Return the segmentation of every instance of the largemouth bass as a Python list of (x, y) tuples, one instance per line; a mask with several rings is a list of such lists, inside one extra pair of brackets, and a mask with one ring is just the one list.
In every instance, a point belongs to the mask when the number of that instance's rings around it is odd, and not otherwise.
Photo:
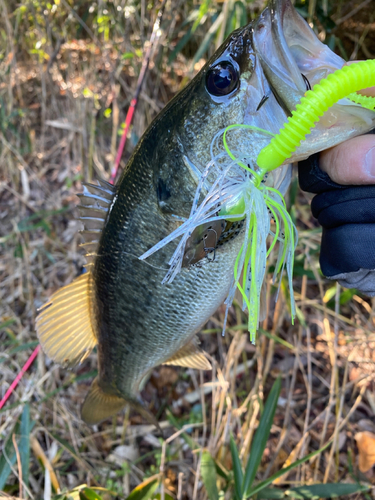
[[(188, 241), (181, 271), (172, 283), (162, 284), (171, 257), (178, 243), (172, 242), (144, 262), (138, 258), (178, 227), (181, 219), (188, 218), (200, 177), (210, 159), (210, 146), (217, 132), (231, 124), (249, 124), (276, 134), (309, 86), (343, 65), (344, 61), (319, 41), (307, 24), (297, 13), (288, 0), (273, 0), (256, 22), (236, 31), (229, 37), (186, 88), (179, 93), (156, 118), (144, 134), (115, 188), (101, 179), (98, 186), (86, 185), (81, 196), (81, 217), (88, 261), (87, 272), (54, 294), (39, 314), (36, 325), (40, 342), (48, 357), (66, 366), (73, 366), (87, 357), (95, 345), (98, 349), (99, 370), (82, 407), (82, 419), (92, 425), (117, 413), (128, 402), (148, 418), (152, 418), (137, 397), (141, 382), (153, 368), (163, 363), (210, 370), (210, 363), (197, 345), (195, 335), (226, 297), (232, 280), (234, 263), (245, 237), (241, 222), (232, 223), (219, 222), (197, 228)], [(323, 120), (298, 150), (299, 159), (367, 131), (374, 126), (374, 113), (343, 101)], [(251, 134), (235, 134), (233, 148), (245, 152), (253, 161), (270, 139), (256, 131)], [(283, 166), (268, 176), (267, 183), (285, 192), (290, 180), (290, 166)]]

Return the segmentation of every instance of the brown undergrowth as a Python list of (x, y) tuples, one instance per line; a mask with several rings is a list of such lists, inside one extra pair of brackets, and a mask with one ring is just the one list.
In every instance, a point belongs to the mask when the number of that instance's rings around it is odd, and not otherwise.
[[(267, 394), (278, 375), (282, 376), (282, 388), (271, 432), (257, 476), (259, 480), (332, 440), (333, 444), (322, 453), (274, 482), (286, 487), (317, 482), (353, 482), (357, 479), (375, 485), (375, 470), (359, 472), (356, 437), (359, 432), (375, 432), (375, 368), (374, 301), (356, 292), (345, 290), (323, 278), (319, 269), (320, 230), (310, 212), (310, 196), (299, 191), (294, 179), (288, 203), (299, 230), (294, 282), (299, 316), (292, 326), (285, 289), (282, 285), (279, 300), (275, 305), (276, 290), (271, 283), (271, 273), (267, 282), (267, 315), (255, 347), (249, 343), (246, 317), (237, 304), (231, 309), (226, 334), (222, 338), (223, 307), (209, 321), (200, 335), (203, 348), (208, 352), (214, 365), (213, 374), (169, 367), (155, 368), (141, 395), (158, 419), (165, 434), (163, 438), (136, 414), (126, 412), (93, 428), (83, 425), (78, 411), (97, 367), (95, 353), (72, 373), (50, 362), (41, 352), (0, 413), (0, 465), (10, 468), (2, 489), (19, 498), (47, 499), (59, 491), (67, 491), (83, 484), (108, 488), (123, 498), (146, 477), (162, 473), (164, 494), (179, 499), (207, 499), (200, 475), (201, 450), (206, 447), (225, 470), (232, 470), (229, 440), (232, 431), (242, 460), (246, 460)], [(0, 70), (0, 389), (1, 398), (37, 344), (34, 327), (36, 311), (56, 289), (68, 283), (80, 273), (85, 262), (79, 244), (75, 194), (81, 190), (81, 182), (109, 176), (127, 106), (130, 102), (156, 10), (154, 4), (113, 1), (96, 4), (35, 1), (22, 5), (0, 0), (2, 30)], [(221, 8), (230, 12), (235, 2), (209, 3), (205, 13), (201, 4), (176, 2), (168, 3), (162, 24), (163, 33), (144, 84), (122, 167), (147, 124), (202, 63), (202, 58), (193, 60)], [(341, 5), (311, 1), (299, 7), (309, 10), (318, 32), (349, 58), (375, 57), (375, 23), (370, 2), (352, 2)], [(18, 419), (27, 431), (30, 452), (11, 459), (9, 453), (20, 448)], [(201, 19), (187, 44), (171, 57), (178, 42), (191, 27), (185, 19)], [(262, 5), (243, 2), (247, 17), (254, 14)], [(209, 49), (226, 34), (219, 27)], [(236, 25), (226, 12), (227, 30)], [(31, 413), (22, 421), (26, 405)], [(327, 22), (335, 18), (336, 27)]]

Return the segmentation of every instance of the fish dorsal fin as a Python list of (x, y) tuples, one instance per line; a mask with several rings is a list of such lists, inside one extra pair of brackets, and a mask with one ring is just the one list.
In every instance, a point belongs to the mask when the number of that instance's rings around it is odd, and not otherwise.
[(53, 294), (49, 302), (42, 307), (36, 320), (36, 329), (39, 340), (47, 356), (64, 366), (72, 367), (83, 361), (90, 353), (97, 343), (92, 323), (92, 304), (93, 286), (91, 273), (87, 272), (76, 279), (70, 284), (62, 288)]
[(100, 386), (98, 382), (98, 377), (96, 377), (93, 382), (86, 397), (81, 410), (81, 416), (83, 421), (90, 425), (97, 424), (106, 419), (116, 414), (126, 405), (127, 401), (116, 395), (106, 393)]
[(204, 353), (196, 344), (195, 338), (191, 341), (180, 349), (167, 360), (162, 364), (167, 365), (180, 366), (190, 368), (205, 370), (211, 370), (212, 366), (206, 357)]
[(105, 224), (106, 218), (114, 199), (116, 191), (115, 187), (102, 179), (98, 179), (99, 185), (88, 184), (88, 183), (83, 184), (83, 192), (77, 195), (80, 199), (80, 205), (78, 206), (80, 213), (80, 219), (83, 224), (84, 228), (81, 232), (84, 239), (84, 243), (80, 245), (86, 250), (87, 267), (93, 265), (96, 255), (98, 245), (103, 228)]

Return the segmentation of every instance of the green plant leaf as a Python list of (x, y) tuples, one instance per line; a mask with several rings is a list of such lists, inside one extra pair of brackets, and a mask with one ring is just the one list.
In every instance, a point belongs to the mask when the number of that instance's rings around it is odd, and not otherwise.
[(118, 496), (115, 492), (102, 487), (96, 487), (90, 488), (83, 484), (82, 484), (69, 491), (65, 493), (59, 494), (53, 496), (53, 500), (103, 500), (102, 494), (97, 491), (113, 496)]
[(7, 355), (9, 355), (6, 357), (1, 357), (0, 359), (0, 363), (2, 363), (10, 358), (7, 357), (19, 352), (35, 348), (39, 343), (39, 341), (33, 341), (18, 346), (8, 351)]
[(179, 41), (170, 55), (168, 59), (168, 64), (170, 64), (174, 61), (177, 56), (188, 42), (192, 36), (193, 35), (192, 26)]
[(193, 34), (195, 31), (202, 22), (203, 22), (205, 14), (207, 13), (211, 0), (203, 0), (199, 8), (199, 10), (197, 18), (194, 23), (192, 28)]
[(232, 433), (230, 436), (230, 449), (232, 458), (235, 488), (235, 492), (237, 500), (241, 500), (242, 496), (243, 472), (238, 452)]
[(90, 488), (85, 488), (84, 490), (79, 492), (79, 499), (82, 500), (103, 500), (102, 496), (101, 496), (94, 491), (89, 489)]
[(99, 487), (95, 487), (95, 489), (87, 487), (84, 487), (83, 489), (79, 491), (79, 498), (83, 500), (103, 500), (103, 497), (98, 492), (98, 491), (102, 491), (104, 493), (111, 495), (116, 496), (116, 493), (105, 488)]
[(357, 484), (327, 483), (325, 484), (316, 484), (296, 487), (285, 490), (279, 488), (267, 487), (263, 488), (257, 495), (257, 500), (266, 500), (283, 499), (291, 497), (297, 500), (313, 499), (317, 500), (320, 498), (340, 498), (343, 496), (350, 495), (356, 493), (363, 493), (369, 490), (369, 486)]
[[(19, 418), (12, 430), (8, 436), (2, 449), (2, 453), (0, 457), (0, 490), (3, 490), (7, 480), (11, 472), (11, 468), (16, 462), (17, 458), (12, 439), (13, 434), (17, 435), (16, 436), (16, 440), (18, 447), (20, 442), (20, 430), (21, 424)], [(29, 421), (29, 435), (35, 423)], [(25, 414), (25, 409), (21, 418), (27, 419), (23, 415)], [(26, 409), (27, 415), (29, 410)]]
[(16, 459), (16, 455), (13, 444), (12, 439), (12, 434), (18, 434), (20, 425), (18, 421), (14, 427), (8, 437), (3, 447), (2, 454), (0, 458), (0, 490), (3, 490), (6, 483), (8, 477), (11, 471), (11, 466), (15, 465)]
[(215, 461), (216, 473), (221, 477), (227, 482), (229, 482), (231, 479), (232, 474), (220, 463), (216, 460)]
[(210, 500), (218, 500), (219, 496), (217, 487), (216, 482), (216, 469), (215, 462), (210, 453), (206, 449), (202, 454), (200, 471), (209, 499)]
[(214, 37), (220, 26), (220, 24), (218, 23), (214, 23), (213, 25), (208, 31), (194, 56), (194, 57), (191, 63), (191, 68), (193, 69), (195, 64), (197, 63), (209, 48)]
[(287, 467), (281, 469), (270, 477), (260, 483), (253, 488), (248, 490), (246, 494), (246, 499), (258, 493), (268, 486), (274, 481), (280, 477), (294, 468), (309, 460), (322, 452), (332, 444), (332, 441), (328, 441), (323, 447), (296, 461)]
[(79, 455), (77, 455), (77, 454), (73, 448), (65, 439), (61, 438), (58, 434), (51, 432), (49, 432), (49, 433), (53, 439), (54, 439), (59, 443), (60, 443), (63, 448), (69, 453), (71, 454), (71, 456), (79, 462), (81, 460)]
[(317, 484), (297, 487), (286, 490), (286, 496), (298, 499), (308, 499), (331, 498), (341, 497), (347, 495), (368, 491), (369, 487), (364, 485), (356, 484), (331, 483)]
[(144, 481), (135, 488), (129, 495), (126, 500), (150, 500), (159, 485), (159, 476), (153, 476)]
[(255, 434), (251, 448), (250, 456), (246, 467), (243, 484), (242, 492), (246, 492), (250, 489), (261, 461), (263, 453), (267, 443), (274, 417), (281, 388), (281, 379), (279, 376), (274, 383), (264, 406), (264, 409), (259, 422), (259, 425)]
[(22, 469), (22, 479), (26, 486), (28, 486), (29, 478), (30, 447), (30, 408), (29, 403), (26, 403), (21, 417), (20, 430), (19, 450)]
[[(181, 436), (188, 445), (192, 451), (199, 449), (199, 446), (194, 440), (188, 433), (185, 432), (181, 434)], [(173, 424), (178, 430), (182, 430), (182, 426), (177, 420), (172, 413), (168, 410), (167, 413), (167, 417), (169, 422)]]
[(265, 500), (284, 499), (285, 497), (285, 491), (279, 488), (267, 487), (262, 490), (257, 496), (257, 500)]

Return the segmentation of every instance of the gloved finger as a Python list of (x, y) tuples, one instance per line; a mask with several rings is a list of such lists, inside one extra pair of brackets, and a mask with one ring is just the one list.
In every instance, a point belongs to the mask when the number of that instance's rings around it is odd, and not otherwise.
[(319, 165), (321, 170), (327, 173), (331, 180), (341, 185), (352, 185), (375, 184), (375, 137), (372, 135), (366, 135), (351, 139), (341, 144), (323, 152), (320, 155)]

